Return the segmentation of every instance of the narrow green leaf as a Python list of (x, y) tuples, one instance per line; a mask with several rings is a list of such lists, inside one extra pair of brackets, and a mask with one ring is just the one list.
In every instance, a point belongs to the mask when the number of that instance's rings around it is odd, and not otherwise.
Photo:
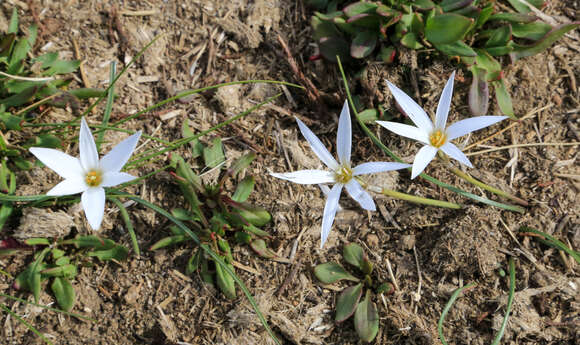
[[(531, 8), (523, 2), (519, 0), (508, 0), (508, 1), (512, 6), (516, 10), (521, 13), (526, 13), (531, 12)], [(543, 7), (544, 5), (544, 0), (527, 0), (528, 3), (535, 7), (539, 9)]]
[(434, 45), (437, 49), (450, 56), (461, 56), (474, 57), (478, 54), (470, 47), (462, 41), (458, 41), (450, 44), (444, 44)]
[(378, 311), (375, 304), (370, 299), (370, 293), (371, 292), (367, 291), (364, 300), (359, 303), (356, 310), (354, 318), (355, 329), (360, 339), (366, 342), (371, 342), (375, 338), (378, 333), (379, 327), (379, 318)]
[(468, 101), (470, 109), (472, 115), (477, 116), (481, 116), (487, 114), (489, 103), (489, 86), (487, 80), (487, 71), (474, 65), (469, 68), (472, 73), (472, 81), (469, 92)]
[(256, 157), (256, 154), (253, 152), (246, 154), (237, 159), (230, 167), (228, 171), (229, 175), (235, 176), (239, 173), (246, 169)]
[(246, 204), (243, 204), (243, 209), (238, 210), (239, 213), (246, 221), (255, 226), (260, 227), (265, 225), (271, 221), (271, 216), (268, 211), (263, 208)]
[[(216, 264), (216, 278), (217, 284), (219, 288), (226, 297), (230, 299), (236, 299), (236, 294), (235, 283), (233, 277), (229, 273), (225, 271), (221, 265)], [(230, 264), (226, 264), (232, 271), (234, 270), (233, 266)]]
[(549, 32), (554, 28), (551, 25), (540, 21), (524, 24), (516, 23), (511, 24), (512, 30), (515, 37), (528, 39), (533, 40), (538, 40), (542, 38)]
[(359, 115), (361, 119), (364, 123), (374, 123), (377, 119), (378, 121), (378, 111), (375, 109), (367, 109), (360, 112)]
[(360, 280), (355, 277), (345, 270), (342, 266), (337, 263), (333, 262), (327, 262), (329, 263), (320, 264), (315, 267), (314, 272), (315, 276), (324, 284), (332, 284), (338, 281), (343, 280), (348, 280), (356, 282)]
[(556, 238), (548, 234), (538, 230), (528, 227), (523, 226), (519, 228), (519, 232), (531, 232), (535, 234), (540, 235), (540, 241), (545, 244), (552, 247), (556, 248), (565, 252), (569, 255), (572, 256), (577, 263), (580, 264), (580, 252), (576, 251), (572, 249), (562, 242)]
[(425, 33), (428, 40), (432, 43), (436, 45), (451, 44), (462, 39), (469, 30), (474, 21), (474, 20), (463, 16), (451, 13), (446, 13), (431, 17), (428, 18), (425, 28)]
[(0, 121), (2, 122), (4, 129), (11, 130), (22, 130), (21, 124), (22, 120), (22, 118), (15, 116), (8, 112), (0, 112)]
[(439, 337), (443, 345), (448, 345), (444, 337), (443, 332), (443, 325), (446, 316), (449, 311), (456, 300), (462, 292), (464, 290), (476, 286), (476, 283), (471, 283), (455, 290), (443, 310), (439, 319), (437, 327)]
[(56, 277), (51, 285), (51, 289), (55, 296), (59, 305), (62, 309), (66, 311), (70, 311), (74, 305), (76, 297), (75, 291), (70, 282), (67, 278), (61, 277)]
[(189, 239), (187, 235), (176, 235), (172, 236), (166, 237), (158, 241), (148, 249), (152, 251), (156, 250), (187, 241)]
[(8, 29), (8, 33), (17, 33), (18, 31), (18, 14), (16, 6), (14, 7), (13, 8), (12, 13)]
[(533, 14), (510, 13), (498, 13), (491, 15), (489, 18), (490, 21), (506, 21), (512, 23), (529, 23), (537, 20), (538, 18)]
[(344, 289), (342, 293), (338, 297), (336, 303), (336, 310), (335, 321), (338, 323), (342, 322), (352, 316), (356, 309), (361, 296), (362, 296), (363, 284), (359, 282), (359, 284)]
[(439, 5), (443, 10), (443, 12), (448, 12), (456, 10), (462, 8), (471, 4), (475, 0), (443, 0)]
[(278, 257), (276, 253), (269, 248), (267, 247), (266, 242), (262, 239), (257, 239), (250, 242), (250, 246), (256, 253), (262, 257), (269, 259), (272, 259)]
[(407, 34), (403, 35), (403, 36), (400, 41), (402, 45), (410, 49), (419, 49), (425, 47), (418, 40), (418, 38), (416, 34), (412, 32), (408, 32)]
[(77, 274), (77, 269), (76, 265), (70, 264), (66, 264), (66, 265), (49, 268), (40, 271), (41, 275), (42, 275), (46, 277), (61, 277), (74, 278)]
[(576, 29), (580, 24), (580, 20), (575, 22), (563, 24), (554, 28), (553, 30), (546, 34), (543, 38), (531, 45), (515, 45), (514, 51), (510, 55), (512, 62), (514, 62), (522, 58), (534, 55), (546, 49), (565, 34), (570, 31)]
[(492, 31), (490, 38), (485, 42), (485, 47), (490, 47), (505, 46), (510, 41), (512, 32), (512, 25), (505, 25)]
[(116, 244), (110, 248), (101, 250), (92, 251), (87, 253), (87, 255), (92, 257), (96, 257), (103, 261), (105, 261), (114, 259), (118, 261), (125, 261), (128, 255), (129, 249), (121, 245)]

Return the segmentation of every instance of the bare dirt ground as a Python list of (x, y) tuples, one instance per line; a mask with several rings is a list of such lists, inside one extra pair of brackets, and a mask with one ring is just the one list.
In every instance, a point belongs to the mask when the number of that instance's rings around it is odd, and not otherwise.
[[(110, 61), (124, 65), (155, 36), (164, 34), (119, 81), (113, 115), (117, 120), (184, 90), (235, 80), (266, 79), (303, 83), (290, 65), (278, 37), (286, 41), (300, 71), (313, 82), (321, 97), (316, 103), (300, 90), (262, 84), (228, 87), (174, 103), (129, 122), (127, 126), (170, 141), (179, 138), (182, 121), (189, 119), (196, 131), (204, 130), (281, 91), (286, 95), (215, 134), (224, 138), (228, 160), (250, 150), (259, 156), (250, 169), (257, 182), (253, 200), (273, 213), (273, 222), (265, 228), (276, 238), (272, 245), (279, 255), (288, 258), (294, 245), (299, 243), (290, 264), (262, 260), (243, 247), (235, 251), (234, 259), (248, 268), (236, 270), (251, 290), (278, 337), (286, 344), (358, 344), (351, 320), (336, 326), (332, 310), (340, 285), (326, 287), (317, 282), (311, 271), (319, 263), (339, 259), (343, 243), (358, 242), (376, 263), (377, 277), (390, 282), (387, 261), (391, 264), (398, 291), (377, 301), (381, 318), (376, 344), (439, 344), (436, 323), (453, 290), (472, 281), (479, 284), (459, 299), (447, 317), (445, 332), (449, 344), (490, 344), (504, 315), (508, 289), (507, 280), (498, 274), (499, 267), (506, 269), (508, 255), (516, 258), (516, 291), (513, 312), (502, 344), (578, 344), (580, 340), (580, 269), (571, 258), (516, 232), (522, 224), (552, 234), (573, 248), (580, 248), (578, 147), (549, 145), (507, 149), (469, 156), (476, 169), (469, 170), (475, 176), (530, 201), (525, 214), (503, 211), (462, 199), (457, 195), (422, 180), (410, 181), (407, 172), (385, 174), (379, 180), (407, 193), (464, 203), (466, 207), (459, 211), (420, 206), (389, 198), (376, 197), (383, 211), (366, 215), (348, 198), (341, 199), (342, 207), (324, 250), (319, 248), (319, 234), (324, 197), (318, 187), (294, 185), (269, 177), (267, 172), (314, 168), (319, 164), (300, 135), (293, 116), (303, 119), (328, 147), (334, 147), (338, 114), (345, 95), (335, 64), (307, 59), (316, 52), (310, 38), (309, 11), (301, 1), (264, 0), (118, 1), (86, 0), (3, 1), (0, 5), (0, 31), (5, 31), (13, 6), (22, 17), (21, 31), (34, 21), (41, 25), (36, 51), (58, 51), (62, 57), (83, 59), (83, 73), (75, 76), (78, 86), (107, 87)], [(88, 322), (5, 300), (11, 309), (58, 344), (272, 344), (244, 296), (228, 302), (219, 292), (202, 284), (199, 277), (182, 274), (191, 247), (183, 246), (155, 252), (145, 251), (141, 257), (131, 256), (127, 262), (102, 264), (82, 269), (74, 284), (78, 297), (74, 311), (99, 320)], [(578, 142), (580, 138), (578, 83), (580, 79), (579, 31), (570, 33), (542, 54), (519, 61), (504, 70), (517, 115), (526, 119), (468, 152), (514, 144)], [(362, 79), (350, 83), (368, 106), (381, 104), (395, 109), (384, 81), (385, 77), (405, 90), (411, 90), (411, 72), (416, 74), (423, 107), (432, 115), (444, 84), (456, 64), (417, 53), (417, 67), (412, 68), (412, 55), (406, 51), (395, 65), (371, 64)], [(181, 203), (169, 174), (160, 173), (131, 191), (168, 209)], [(130, 210), (142, 249), (168, 234), (167, 221), (136, 205)], [(0, 334), (1, 344), (39, 344), (43, 342), (16, 320), (2, 313)], [(353, 162), (388, 160), (358, 128), (354, 128)], [(471, 78), (458, 69), (450, 122), (468, 116), (466, 97)], [(385, 144), (409, 162), (418, 149), (416, 144), (371, 126)], [(56, 174), (37, 172), (33, 179), (21, 177), (22, 194), (42, 194), (58, 181)], [(559, 22), (578, 20), (578, 1), (552, 1), (543, 11)], [(104, 234), (130, 247), (129, 238), (116, 211), (110, 208), (105, 217)], [(476, 194), (485, 194), (434, 164), (426, 173)], [(15, 276), (30, 257), (0, 258), (1, 268)], [(71, 112), (57, 109), (45, 115), (44, 122), (73, 119)], [(469, 143), (475, 143), (510, 125), (506, 123), (474, 134)], [(0, 291), (15, 295), (9, 279), (0, 275)], [(142, 176), (167, 162), (157, 162), (131, 172)], [(102, 108), (88, 116), (89, 122), (100, 122)], [(76, 217), (78, 233), (88, 231), (81, 217)], [(53, 303), (52, 296), (44, 291), (40, 304)], [(109, 134), (111, 145), (122, 138)], [(8, 236), (13, 229), (4, 229), (2, 236)]]

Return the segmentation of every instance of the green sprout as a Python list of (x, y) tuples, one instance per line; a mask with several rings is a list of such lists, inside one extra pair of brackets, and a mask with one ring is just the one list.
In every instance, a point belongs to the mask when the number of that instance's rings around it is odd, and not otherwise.
[[(358, 269), (363, 278), (360, 278), (348, 272), (344, 267), (337, 263), (333, 262), (329, 262), (317, 265), (314, 269), (314, 273), (318, 280), (325, 284), (332, 284), (342, 280), (347, 280), (357, 283), (356, 285), (347, 287), (341, 292), (336, 301), (336, 306), (335, 321), (340, 324), (354, 315), (354, 321), (355, 329), (360, 339), (367, 342), (372, 341), (377, 335), (379, 328), (379, 317), (376, 305), (371, 299), (373, 289), (378, 295), (386, 292), (392, 293), (394, 288), (390, 284), (386, 283), (381, 284), (374, 282), (372, 277), (373, 265), (369, 260), (362, 248), (357, 244), (351, 243), (343, 247), (343, 259), (348, 263)], [(364, 299), (361, 301), (365, 289)]]

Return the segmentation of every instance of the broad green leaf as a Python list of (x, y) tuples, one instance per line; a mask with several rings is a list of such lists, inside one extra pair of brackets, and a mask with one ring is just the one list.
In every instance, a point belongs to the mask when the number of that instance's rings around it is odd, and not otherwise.
[(65, 74), (75, 72), (79, 67), (81, 62), (79, 60), (75, 60), (67, 61), (58, 59), (52, 63), (48, 69), (41, 74), (48, 76), (52, 76), (56, 74)]
[(210, 168), (214, 168), (216, 167), (225, 161), (225, 156), (223, 152), (222, 141), (221, 143), (221, 138), (215, 138), (212, 142), (211, 146), (204, 148), (203, 152), (203, 156), (206, 167)]
[(489, 55), (494, 56), (501, 56), (510, 54), (514, 49), (513, 46), (513, 41), (509, 41), (509, 45), (505, 46), (493, 47), (489, 47), (485, 48), (485, 50)]
[(252, 236), (246, 232), (244, 231), (236, 231), (234, 235), (235, 239), (237, 243), (245, 244), (249, 244), (251, 242), (252, 238)]
[(358, 33), (353, 38), (350, 50), (350, 55), (354, 58), (361, 59), (370, 55), (375, 48), (378, 40), (377, 33), (372, 31), (362, 31)]
[(46, 133), (48, 134), (40, 134), (35, 137), (35, 141), (34, 146), (36, 146), (48, 148), (61, 148), (61, 140), (57, 137), (51, 134)]
[(358, 284), (344, 289), (342, 293), (338, 297), (336, 303), (336, 310), (335, 321), (340, 323), (352, 316), (356, 309), (361, 296), (363, 288), (363, 283)]
[(337, 263), (333, 262), (329, 262), (323, 264), (317, 265), (314, 270), (315, 275), (322, 283), (327, 284), (332, 284), (338, 281), (343, 280), (348, 280), (356, 282), (360, 280), (355, 277), (348, 272), (341, 266)]
[(376, 120), (378, 120), (378, 111), (375, 109), (367, 109), (360, 112), (358, 118), (363, 122), (368, 124), (369, 123), (373, 123), (373, 125)]
[(382, 47), (378, 55), (378, 59), (384, 62), (389, 63), (393, 63), (395, 59), (396, 55), (396, 49), (392, 46), (388, 46), (386, 47)]
[(353, 17), (360, 14), (367, 13), (375, 13), (376, 10), (378, 6), (377, 4), (370, 2), (363, 1), (359, 1), (359, 2), (354, 3), (347, 6), (343, 9), (344, 14), (348, 17)]
[(349, 43), (345, 39), (341, 37), (334, 36), (332, 37), (324, 37), (319, 40), (319, 47), (321, 55), (327, 60), (333, 62), (337, 62), (336, 56), (340, 57), (341, 61), (348, 61), (350, 58), (350, 54)]
[(9, 66), (7, 72), (10, 74), (19, 74), (21, 65), (22, 67), (22, 62), (26, 57), (30, 49), (30, 46), (27, 40), (23, 39), (19, 39), (14, 46), (9, 62)]
[(191, 275), (194, 272), (198, 270), (200, 263), (200, 259), (202, 254), (200, 249), (196, 249), (194, 254), (190, 257), (186, 265), (186, 269), (185, 271), (187, 275)]
[(542, 38), (549, 32), (554, 28), (551, 25), (540, 21), (524, 24), (515, 23), (511, 24), (514, 37), (529, 39), (532, 40), (538, 40)]
[(35, 87), (30, 87), (22, 91), (21, 92), (0, 100), (0, 104), (4, 104), (7, 107), (16, 107), (25, 104), (33, 99), (38, 88), (37, 86), (33, 86)]
[(232, 197), (232, 201), (233, 200), (237, 202), (245, 202), (254, 189), (254, 184), (255, 182), (253, 177), (251, 176), (246, 176), (238, 185), (235, 192)]
[(413, 0), (413, 5), (417, 8), (423, 10), (429, 10), (434, 8), (435, 7), (435, 3), (430, 0), (415, 0), (414, 2)]
[(496, 60), (484, 50), (477, 50), (477, 55), (475, 60), (477, 67), (484, 69), (490, 74), (487, 79), (488, 80), (495, 79), (499, 78), (499, 72), (501, 72), (501, 67), (500, 63)]
[(411, 32), (409, 32), (402, 37), (400, 43), (404, 46), (410, 49), (419, 49), (425, 47), (418, 40), (418, 38), (415, 33)]
[(345, 23), (350, 24), (358, 28), (364, 28), (368, 29), (375, 30), (379, 27), (380, 23), (380, 18), (382, 18), (377, 15), (365, 14), (360, 14), (349, 18)]
[(436, 45), (451, 44), (463, 38), (473, 24), (475, 20), (463, 16), (451, 13), (445, 13), (432, 17), (428, 17), (425, 29), (425, 33), (428, 40), (432, 43)]
[(237, 159), (230, 167), (228, 170), (228, 173), (233, 176), (235, 176), (239, 173), (246, 169), (256, 157), (256, 154), (253, 152), (246, 154)]
[(470, 47), (462, 41), (458, 41), (450, 44), (445, 44), (435, 45), (436, 48), (442, 52), (450, 56), (461, 56), (474, 57), (478, 54)]
[[(221, 265), (215, 264), (216, 272), (216, 278), (217, 284), (219, 288), (225, 296), (229, 299), (236, 299), (236, 294), (235, 283), (233, 277), (228, 273), (224, 269)], [(230, 269), (235, 270), (231, 264), (227, 264)]]
[(489, 21), (506, 21), (512, 23), (529, 23), (537, 20), (538, 18), (533, 14), (510, 13), (497, 13), (495, 14), (494, 14), (489, 17)]
[(492, 84), (494, 87), (497, 102), (501, 110), (505, 115), (509, 116), (514, 119), (516, 119), (515, 112), (514, 114), (513, 107), (511, 97), (509, 94), (503, 81), (503, 78), (498, 81), (493, 81)]
[(354, 319), (355, 329), (360, 339), (366, 342), (371, 342), (376, 336), (378, 332), (379, 328), (379, 318), (378, 311), (375, 304), (371, 301), (369, 297), (370, 294), (367, 290), (364, 300), (359, 303), (356, 309)]
[(16, 36), (14, 33), (8, 33), (10, 34), (5, 34), (0, 36), (0, 63), (7, 63), (7, 56), (10, 51), (13, 44), (15, 40)]
[(339, 36), (340, 32), (337, 28), (332, 22), (323, 20), (316, 15), (311, 17), (311, 25), (313, 29), (313, 38), (316, 42), (325, 37)]
[(251, 224), (259, 227), (264, 225), (270, 222), (271, 216), (268, 211), (260, 207), (247, 205), (244, 205), (244, 209), (239, 209), (239, 214), (247, 221)]
[(315, 12), (315, 16), (313, 16), (319, 19), (319, 20), (326, 21), (331, 21), (335, 18), (340, 17), (344, 14), (342, 11), (332, 11), (334, 12), (323, 13), (319, 12)]
[(67, 278), (61, 277), (56, 277), (51, 285), (51, 289), (53, 292), (59, 305), (62, 309), (66, 311), (70, 311), (74, 305), (76, 297), (75, 291), (70, 282)]
[(494, 4), (490, 4), (483, 8), (482, 8), (480, 13), (476, 20), (475, 26), (473, 28), (474, 31), (482, 27), (490, 18), (494, 10), (493, 5)]
[(505, 46), (511, 40), (512, 30), (512, 25), (505, 25), (498, 28), (493, 31), (489, 39), (485, 42), (485, 47), (490, 47)]
[(92, 251), (87, 253), (88, 256), (100, 258), (98, 259), (105, 261), (114, 259), (118, 261), (123, 261), (127, 258), (129, 250), (127, 247), (120, 245), (116, 244), (110, 248), (106, 249)]
[(13, 130), (20, 130), (22, 129), (20, 125), (21, 121), (22, 123), (22, 118), (15, 116), (8, 112), (0, 112), (0, 122), (2, 122), (4, 129)]
[(468, 101), (471, 113), (474, 116), (481, 116), (487, 114), (489, 103), (489, 86), (487, 80), (487, 71), (483, 69), (476, 66), (471, 66), (470, 70), (472, 73), (472, 83), (470, 87)]
[[(508, 2), (512, 5), (514, 9), (521, 13), (527, 13), (531, 11), (530, 7), (521, 1), (517, 0), (508, 0)], [(539, 9), (543, 7), (544, 5), (544, 0), (527, 0), (528, 3), (535, 7)]]
[(354, 266), (361, 269), (364, 258), (364, 252), (361, 246), (355, 243), (351, 243), (344, 246), (343, 251), (343, 257), (345, 261)]
[[(203, 144), (197, 139), (195, 139), (191, 141), (190, 140), (189, 144), (192, 150), (192, 158), (196, 158), (200, 156), (203, 152), (204, 146), (203, 148)], [(182, 127), (182, 136), (184, 139), (193, 137), (196, 135), (195, 134), (191, 128), (189, 123), (189, 119), (187, 119), (183, 122)]]

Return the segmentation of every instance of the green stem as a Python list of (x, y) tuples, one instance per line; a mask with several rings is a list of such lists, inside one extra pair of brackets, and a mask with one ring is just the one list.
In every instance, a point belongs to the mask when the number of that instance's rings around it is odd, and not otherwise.
[(380, 191), (381, 194), (395, 198), (407, 201), (414, 203), (447, 208), (456, 209), (460, 209), (463, 207), (460, 205), (455, 203), (433, 199), (426, 198), (408, 194), (388, 189), (382, 188)]
[(127, 227), (134, 250), (138, 258), (140, 255), (140, 250), (137, 239), (134, 229), (133, 224), (125, 207), (121, 201), (117, 198), (109, 198), (109, 200), (113, 201), (119, 209), (122, 217)]
[(495, 194), (509, 199), (519, 204), (524, 206), (528, 206), (528, 202), (499, 189), (488, 185), (476, 179), (470, 175), (462, 171), (458, 167), (454, 167), (450, 169), (452, 173), (472, 184), (490, 192)]

